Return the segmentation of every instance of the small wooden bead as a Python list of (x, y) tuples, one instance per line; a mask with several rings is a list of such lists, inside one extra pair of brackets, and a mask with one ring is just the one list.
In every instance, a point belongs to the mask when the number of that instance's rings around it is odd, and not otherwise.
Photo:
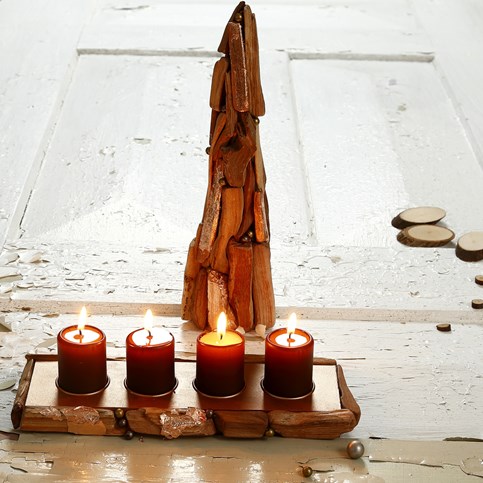
[(240, 22), (242, 21), (243, 17), (241, 13), (236, 13), (234, 17), (234, 21), (239, 23)]
[(124, 435), (124, 438), (128, 440), (129, 440), (133, 439), (134, 435), (133, 431), (128, 430)]
[(209, 409), (205, 411), (205, 412), (207, 419), (212, 419), (214, 413), (213, 410)]
[(265, 433), (265, 436), (268, 437), (273, 437), (275, 434), (274, 430), (272, 428), (268, 428)]
[(260, 119), (258, 117), (254, 117), (253, 119), (255, 124), (258, 125), (260, 123)]

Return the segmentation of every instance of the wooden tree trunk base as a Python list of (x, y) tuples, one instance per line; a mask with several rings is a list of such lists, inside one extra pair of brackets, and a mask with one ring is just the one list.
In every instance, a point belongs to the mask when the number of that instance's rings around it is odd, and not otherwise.
[(129, 429), (137, 433), (157, 435), (169, 439), (185, 436), (208, 436), (220, 434), (226, 437), (245, 438), (262, 438), (270, 427), (279, 436), (301, 438), (332, 439), (352, 430), (360, 420), (360, 409), (347, 386), (342, 369), (333, 359), (314, 359), (314, 375), (315, 391), (310, 396), (296, 400), (278, 399), (264, 393), (260, 384), (264, 372), (263, 356), (246, 356), (245, 367), (245, 390), (234, 398), (211, 398), (196, 393), (191, 384), (195, 376), (195, 361), (176, 358), (176, 374), (179, 384), (175, 391), (169, 395), (161, 397), (138, 396), (130, 393), (124, 388), (125, 360), (108, 360), (109, 385), (101, 394), (89, 396), (68, 395), (58, 390), (55, 384), (57, 373), (56, 355), (33, 355), (28, 358), (11, 414), (14, 427), (25, 431), (60, 432), (87, 435), (124, 435), (127, 429), (119, 426), (115, 413), (116, 409), (122, 409), (128, 422)]
[(473, 262), (478, 261), (483, 259), (483, 232), (470, 232), (460, 237), (457, 243), (456, 250), (456, 254), (459, 259), (466, 261)]

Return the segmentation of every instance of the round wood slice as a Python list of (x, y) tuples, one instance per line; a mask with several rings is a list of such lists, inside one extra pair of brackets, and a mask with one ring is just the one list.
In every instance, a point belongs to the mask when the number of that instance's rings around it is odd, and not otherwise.
[(434, 224), (438, 222), (446, 216), (446, 211), (437, 207), (415, 207), (403, 211), (392, 220), (392, 224), (395, 228), (402, 229), (413, 225), (430, 224)]
[(456, 248), (456, 254), (459, 259), (466, 261), (478, 261), (483, 259), (483, 232), (469, 232), (459, 238)]
[(475, 276), (475, 283), (479, 285), (483, 285), (483, 275), (479, 275)]
[(398, 241), (408, 246), (417, 247), (437, 247), (445, 245), (453, 239), (455, 235), (453, 231), (447, 228), (435, 225), (415, 225), (403, 229), (397, 236)]

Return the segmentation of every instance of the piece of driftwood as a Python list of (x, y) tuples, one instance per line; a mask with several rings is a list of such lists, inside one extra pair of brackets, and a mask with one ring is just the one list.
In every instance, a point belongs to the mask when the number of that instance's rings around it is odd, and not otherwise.
[[(218, 50), (226, 55), (214, 64), (210, 98), (211, 115), (210, 132), (208, 186), (200, 231), (188, 252), (182, 300), (182, 319), (194, 321), (198, 327), (214, 326), (220, 312), (225, 311), (231, 324), (249, 330), (260, 324), (271, 327), (275, 321), (274, 296), (270, 260), (270, 227), (266, 186), (266, 175), (260, 142), (259, 117), (265, 113), (265, 104), (261, 87), (259, 53), (256, 19), (249, 6), (242, 2), (234, 9), (225, 30)], [(250, 245), (251, 258), (248, 267), (241, 267), (240, 259), (247, 256), (246, 243)], [(233, 251), (231, 258), (228, 252), (233, 243), (241, 243), (245, 248)], [(201, 266), (207, 272), (199, 272)], [(226, 280), (230, 288), (226, 289)]]
[(397, 215), (392, 221), (393, 226), (401, 230), (412, 225), (427, 224), (434, 224), (443, 219), (446, 215), (446, 211), (437, 207), (426, 206), (422, 207), (416, 207), (407, 209)]
[(224, 104), (224, 100), (225, 96), (224, 94), (226, 73), (227, 73), (229, 66), (229, 61), (225, 58), (220, 58), (215, 64), (213, 71), (212, 82), (210, 96), (210, 107), (216, 111), (221, 111)]
[(458, 240), (455, 251), (458, 258), (465, 261), (472, 262), (478, 261), (483, 259), (483, 232), (469, 232), (460, 237)]
[[(158, 435), (167, 439), (188, 436), (210, 436), (216, 434), (237, 438), (261, 438), (270, 427), (280, 436), (303, 438), (331, 439), (351, 430), (357, 425), (360, 417), (360, 409), (347, 386), (342, 369), (333, 359), (314, 359), (314, 393), (305, 398), (296, 400), (281, 400), (264, 393), (260, 385), (260, 380), (263, 376), (263, 356), (251, 355), (246, 356), (245, 371), (246, 387), (241, 394), (232, 398), (210, 398), (196, 393), (192, 386), (196, 364), (191, 360), (177, 358), (175, 368), (179, 384), (174, 393), (161, 397), (140, 396), (130, 393), (124, 388), (125, 360), (108, 360), (109, 385), (102, 394), (87, 396), (77, 396), (66, 394), (58, 390), (54, 382), (57, 372), (56, 355), (29, 355), (19, 387), (24, 388), (17, 396), (12, 411), (12, 419), (15, 429), (49, 432), (65, 432), (87, 435), (123, 435), (127, 429), (142, 434)], [(121, 410), (128, 422), (128, 428), (121, 426), (115, 415), (115, 409)]]
[(195, 283), (191, 310), (191, 319), (199, 329), (204, 330), (208, 322), (208, 273), (207, 269), (201, 268), (197, 275)]
[(256, 117), (265, 115), (265, 104), (261, 84), (259, 57), (259, 50), (257, 30), (255, 15), (252, 12), (250, 7), (246, 5), (243, 12), (244, 17), (245, 39), (245, 44), (246, 62), (248, 77), (249, 101), (250, 113)]
[(227, 246), (228, 242), (238, 231), (241, 223), (243, 212), (243, 190), (240, 188), (231, 188), (227, 187), (223, 188), (221, 201), (223, 209), (222, 209), (218, 234), (211, 254), (213, 258), (211, 264), (214, 270), (227, 274), (229, 273), (229, 264), (227, 256)]
[(436, 225), (414, 225), (401, 230), (397, 236), (399, 242), (408, 246), (415, 247), (436, 247), (443, 246), (450, 242), (455, 236), (454, 232), (448, 228)]
[(271, 273), (270, 262), (270, 250), (267, 243), (261, 244), (255, 243), (253, 246), (253, 295), (254, 315), (255, 325), (263, 325), (267, 328), (273, 327), (275, 319), (275, 306), (274, 295), (271, 276), (266, 275)]
[(240, 326), (246, 331), (250, 331), (253, 327), (253, 311), (252, 290), (253, 268), (253, 255), (251, 242), (239, 243), (232, 241), (228, 247), (228, 256), (229, 264), (231, 268), (228, 280), (228, 291), (229, 303), (233, 310), (235, 318)]

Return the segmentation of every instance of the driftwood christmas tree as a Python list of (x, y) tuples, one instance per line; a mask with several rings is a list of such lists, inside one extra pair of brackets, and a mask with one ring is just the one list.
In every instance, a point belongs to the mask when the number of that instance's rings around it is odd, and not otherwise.
[(225, 311), (230, 327), (242, 326), (247, 331), (258, 325), (272, 327), (275, 320), (275, 310), (270, 261), (268, 206), (265, 189), (266, 178), (259, 136), (259, 117), (266, 113), (260, 78), (258, 41), (255, 17), (249, 6), (242, 1), (234, 11), (225, 29), (218, 51), (226, 55), (216, 62), (213, 72), (210, 100), (212, 111), (208, 153), (209, 157), (209, 173), (208, 186), (202, 222), (199, 226), (195, 239), (190, 243), (185, 271), (182, 305), (182, 319), (194, 321), (201, 330), (207, 327), (215, 328), (219, 312)]

